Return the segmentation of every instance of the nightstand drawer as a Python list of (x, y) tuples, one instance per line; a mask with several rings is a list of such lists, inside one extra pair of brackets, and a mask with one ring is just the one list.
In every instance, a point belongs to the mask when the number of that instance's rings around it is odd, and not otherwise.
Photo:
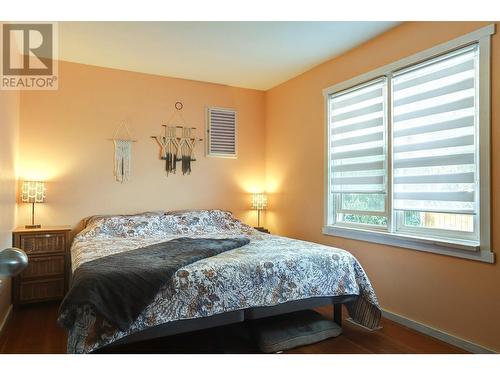
[(13, 245), (25, 251), (28, 256), (28, 267), (19, 275), (13, 278), (12, 289), (12, 302), (17, 305), (63, 299), (68, 286), (70, 262), (69, 252), (71, 227), (65, 226), (53, 226), (51, 227), (32, 228), (18, 227), (13, 232)]
[(20, 236), (20, 248), (28, 254), (57, 253), (61, 253), (65, 252), (66, 246), (66, 235), (63, 233), (46, 233), (44, 234), (26, 234)]
[(59, 276), (64, 277), (65, 267), (65, 255), (54, 255), (52, 256), (48, 256), (30, 257), (29, 260), (28, 266), (25, 271), (22, 272), (21, 277), (24, 280), (36, 277), (48, 277)]
[(59, 278), (55, 279), (51, 279), (31, 281), (21, 281), (19, 288), (19, 293), (20, 303), (26, 303), (60, 299), (64, 298), (65, 285), (64, 278)]

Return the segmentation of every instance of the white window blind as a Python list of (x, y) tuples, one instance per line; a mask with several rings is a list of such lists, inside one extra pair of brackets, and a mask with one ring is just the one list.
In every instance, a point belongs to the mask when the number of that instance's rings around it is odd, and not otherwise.
[(354, 223), (362, 226), (383, 227), (387, 226), (386, 203), (387, 178), (386, 125), (386, 101), (387, 81), (385, 77), (365, 83), (335, 94), (330, 98), (330, 179), (330, 192), (335, 197), (336, 221), (348, 224)]
[(385, 125), (384, 120), (384, 94), (386, 83), (385, 79), (380, 79), (333, 96), (330, 101), (331, 125), (330, 129), (331, 133), (331, 186), (333, 193), (385, 193), (386, 189)]
[(219, 108), (209, 107), (207, 113), (207, 138), (208, 142), (207, 147), (208, 155), (212, 156), (227, 157), (235, 157), (237, 152), (236, 139), (237, 134), (236, 121), (237, 115), (235, 110)]
[(394, 209), (399, 210), (451, 213), (473, 214), (477, 213), (477, 180), (476, 103), (477, 44), (393, 74), (393, 151)]

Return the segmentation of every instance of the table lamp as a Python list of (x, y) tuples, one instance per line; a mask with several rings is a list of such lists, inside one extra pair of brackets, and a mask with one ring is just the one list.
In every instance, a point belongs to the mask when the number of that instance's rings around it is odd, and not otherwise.
[(253, 209), (257, 210), (258, 216), (258, 224), (257, 228), (261, 228), (260, 225), (260, 214), (261, 210), (263, 210), (267, 208), (267, 197), (265, 193), (254, 193), (252, 196), (252, 209)]
[(25, 228), (30, 229), (39, 228), (42, 226), (39, 224), (35, 224), (34, 216), (35, 212), (35, 203), (44, 203), (46, 200), (46, 192), (45, 183), (42, 181), (23, 181), (21, 195), (21, 201), (24, 203), (32, 203), (32, 220), (31, 225), (26, 225)]

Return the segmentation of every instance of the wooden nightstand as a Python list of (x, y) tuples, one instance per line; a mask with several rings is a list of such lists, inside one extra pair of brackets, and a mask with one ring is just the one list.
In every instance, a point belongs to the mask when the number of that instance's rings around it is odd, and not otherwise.
[(60, 300), (64, 297), (67, 287), (69, 279), (70, 261), (69, 255), (70, 235), (71, 228), (66, 226), (61, 226), (57, 227), (45, 227), (34, 229), (26, 229), (23, 227), (16, 228), (13, 233), (13, 246), (24, 250), (29, 258), (28, 266), (21, 274), (13, 279), (12, 296), (13, 304), (16, 305), (55, 300)]

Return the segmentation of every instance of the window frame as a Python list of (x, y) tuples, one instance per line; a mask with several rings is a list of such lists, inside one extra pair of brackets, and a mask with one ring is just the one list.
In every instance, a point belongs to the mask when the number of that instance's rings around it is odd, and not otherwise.
[[(325, 114), (325, 151), (324, 212), (324, 221), (323, 234), (342, 237), (453, 256), (481, 261), (490, 263), (494, 263), (494, 254), (491, 249), (490, 178), (490, 135), (491, 131), (490, 108), (490, 59), (491, 37), (495, 32), (495, 25), (491, 24), (480, 29), (397, 61), (327, 88), (323, 90)], [(458, 240), (420, 235), (418, 230), (404, 231), (395, 231), (399, 224), (398, 217), (392, 210), (393, 198), (392, 189), (393, 185), (392, 176), (393, 172), (392, 159), (392, 109), (390, 104), (392, 100), (392, 75), (399, 71), (466, 47), (474, 44), (478, 44), (478, 70), (477, 133), (481, 146), (477, 149), (479, 181), (477, 194), (478, 194), (479, 215), (474, 218), (474, 226), (478, 225), (479, 243), (466, 238)], [(337, 202), (335, 195), (330, 189), (331, 173), (330, 146), (331, 142), (330, 123), (330, 96), (376, 80), (385, 78), (386, 82), (386, 146), (387, 193), (386, 202), (387, 228), (368, 225), (350, 225), (343, 222), (337, 222), (334, 206)], [(442, 230), (449, 233), (453, 231)]]

